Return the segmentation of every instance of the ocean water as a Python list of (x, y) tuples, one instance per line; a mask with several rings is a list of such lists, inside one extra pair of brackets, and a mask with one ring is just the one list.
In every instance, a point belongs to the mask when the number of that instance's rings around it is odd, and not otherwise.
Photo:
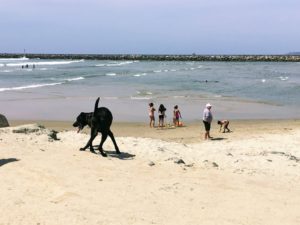
[(15, 119), (73, 120), (80, 111), (93, 111), (94, 103), (97, 97), (101, 97), (100, 105), (109, 107), (112, 111), (116, 121), (142, 121), (147, 120), (148, 103), (153, 101), (157, 108), (162, 103), (167, 107), (168, 117), (171, 121), (173, 106), (177, 104), (183, 115), (184, 121), (201, 120), (203, 106), (209, 101), (213, 106), (213, 112), (216, 118), (239, 119), (250, 119), (299, 118), (300, 102), (300, 63), (278, 62), (203, 62), (181, 61), (117, 61), (107, 60), (103, 61), (91, 60), (48, 60), (22, 58), (14, 59), (0, 59), (0, 113), (5, 114), (8, 118)]

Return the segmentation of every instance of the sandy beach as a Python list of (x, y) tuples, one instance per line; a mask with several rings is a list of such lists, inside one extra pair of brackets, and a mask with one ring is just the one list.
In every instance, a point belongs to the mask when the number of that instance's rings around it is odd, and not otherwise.
[[(300, 156), (299, 152), (300, 138), (300, 120), (238, 120), (230, 122), (232, 133), (219, 133), (216, 123), (212, 128), (213, 140), (203, 141), (203, 125), (197, 121), (180, 128), (150, 129), (146, 123), (114, 123), (112, 127), (122, 154), (116, 156), (112, 142), (108, 139), (103, 147), (108, 154), (106, 158), (88, 151), (82, 152), (78, 150), (88, 141), (89, 128), (79, 134), (71, 127), (72, 122), (38, 121), (39, 126), (31, 121), (11, 121), (11, 127), (0, 129), (0, 191), (1, 211), (0, 224), (154, 224), (296, 224), (300, 224)], [(56, 141), (52, 129), (58, 131)], [(98, 136), (93, 145), (98, 145), (100, 140)]]
[[(300, 1), (255, 1), (251, 0), (197, 1), (104, 1), (30, 0), (26, 1), (1, 1), (0, 14), (1, 29), (0, 54), (0, 225), (300, 225), (300, 51), (299, 47), (300, 31), (295, 25), (300, 22)], [(221, 132), (218, 123), (226, 124), (230, 121), (228, 134)], [(103, 133), (104, 145), (100, 134), (90, 143), (100, 129)], [(160, 118), (166, 126), (157, 128)], [(148, 127), (155, 117), (155, 127)], [(183, 125), (175, 128), (174, 121)], [(93, 128), (83, 127), (88, 123)]]

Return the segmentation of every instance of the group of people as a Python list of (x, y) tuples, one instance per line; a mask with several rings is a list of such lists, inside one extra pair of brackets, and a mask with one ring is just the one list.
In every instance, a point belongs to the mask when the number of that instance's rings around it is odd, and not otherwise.
[[(212, 138), (210, 134), (211, 125), (213, 118), (212, 112), (211, 111), (212, 105), (209, 103), (207, 103), (204, 109), (203, 114), (203, 122), (205, 130), (204, 139), (207, 140)], [(173, 123), (175, 127), (177, 126), (181, 126), (182, 124), (180, 121), (181, 117), (182, 118), (180, 110), (178, 109), (178, 105), (174, 105), (173, 116)], [(164, 120), (166, 116), (166, 109), (163, 104), (160, 104), (158, 111), (159, 121), (159, 127), (164, 127)], [(149, 103), (149, 115), (150, 121), (149, 126), (154, 128), (155, 124), (155, 112), (156, 110), (153, 103)], [(228, 128), (229, 124), (229, 120), (218, 120), (217, 123), (220, 127), (220, 132), (221, 132), (223, 128), (223, 133), (228, 132), (230, 132), (230, 129)]]
[[(163, 104), (160, 104), (158, 111), (159, 122), (158, 126), (160, 127), (164, 127), (165, 126), (166, 110), (167, 110)], [(182, 124), (182, 122), (180, 122), (181, 117), (182, 119), (181, 113), (178, 107), (178, 105), (175, 105), (173, 111), (173, 122), (174, 126), (181, 126)], [(149, 103), (149, 115), (150, 121), (149, 125), (150, 127), (154, 127), (155, 125), (155, 112), (156, 110), (153, 103)]]
[[(25, 69), (29, 68), (29, 66), (27, 63), (26, 65), (22, 65), (21, 67), (22, 69), (27, 68)], [(35, 69), (35, 64), (34, 65), (33, 63), (32, 68)]]

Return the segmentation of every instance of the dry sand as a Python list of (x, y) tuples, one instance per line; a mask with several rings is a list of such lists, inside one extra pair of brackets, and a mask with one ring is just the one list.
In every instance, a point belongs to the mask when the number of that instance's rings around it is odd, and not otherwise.
[[(103, 147), (110, 154), (107, 158), (88, 152), (77, 151), (89, 140), (88, 132), (78, 134), (71, 126), (72, 122), (51, 122), (39, 121), (49, 129), (40, 128), (35, 125), (5, 128), (0, 128), (0, 224), (38, 224), (42, 225), (73, 224), (165, 224), (249, 224), (296, 225), (300, 224), (300, 120), (258, 121), (250, 120), (248, 121), (231, 121), (232, 133), (219, 133), (217, 125), (213, 125), (212, 134), (215, 140), (203, 141), (203, 125), (199, 121), (181, 128), (151, 129), (146, 124), (136, 123), (114, 123), (112, 129), (122, 153), (119, 157), (114, 152), (112, 142), (108, 139)], [(56, 136), (61, 140), (52, 140), (50, 129), (61, 131)], [(23, 125), (25, 121), (13, 121), (12, 126)], [(98, 144), (100, 140), (99, 136), (94, 144)]]

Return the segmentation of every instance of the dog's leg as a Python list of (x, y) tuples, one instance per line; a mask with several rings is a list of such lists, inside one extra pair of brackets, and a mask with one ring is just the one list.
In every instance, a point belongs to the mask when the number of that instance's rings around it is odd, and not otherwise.
[(94, 149), (93, 148), (92, 143), (95, 138), (97, 135), (97, 130), (92, 128), (91, 129), (91, 136), (89, 140), (85, 146), (86, 147), (80, 148), (80, 151), (84, 151), (89, 147), (90, 147), (90, 151), (93, 153), (95, 153)]
[(103, 148), (104, 147), (102, 147), (104, 143), (107, 138), (108, 134), (107, 136), (107, 133), (102, 133), (101, 141), (99, 145), (99, 148), (98, 148), (100, 152), (103, 157), (106, 157), (107, 155), (108, 154), (104, 153)]
[(111, 130), (109, 130), (108, 134), (111, 139), (113, 143), (117, 154), (121, 154), (121, 152), (120, 152), (114, 137), (113, 132), (112, 134)]

